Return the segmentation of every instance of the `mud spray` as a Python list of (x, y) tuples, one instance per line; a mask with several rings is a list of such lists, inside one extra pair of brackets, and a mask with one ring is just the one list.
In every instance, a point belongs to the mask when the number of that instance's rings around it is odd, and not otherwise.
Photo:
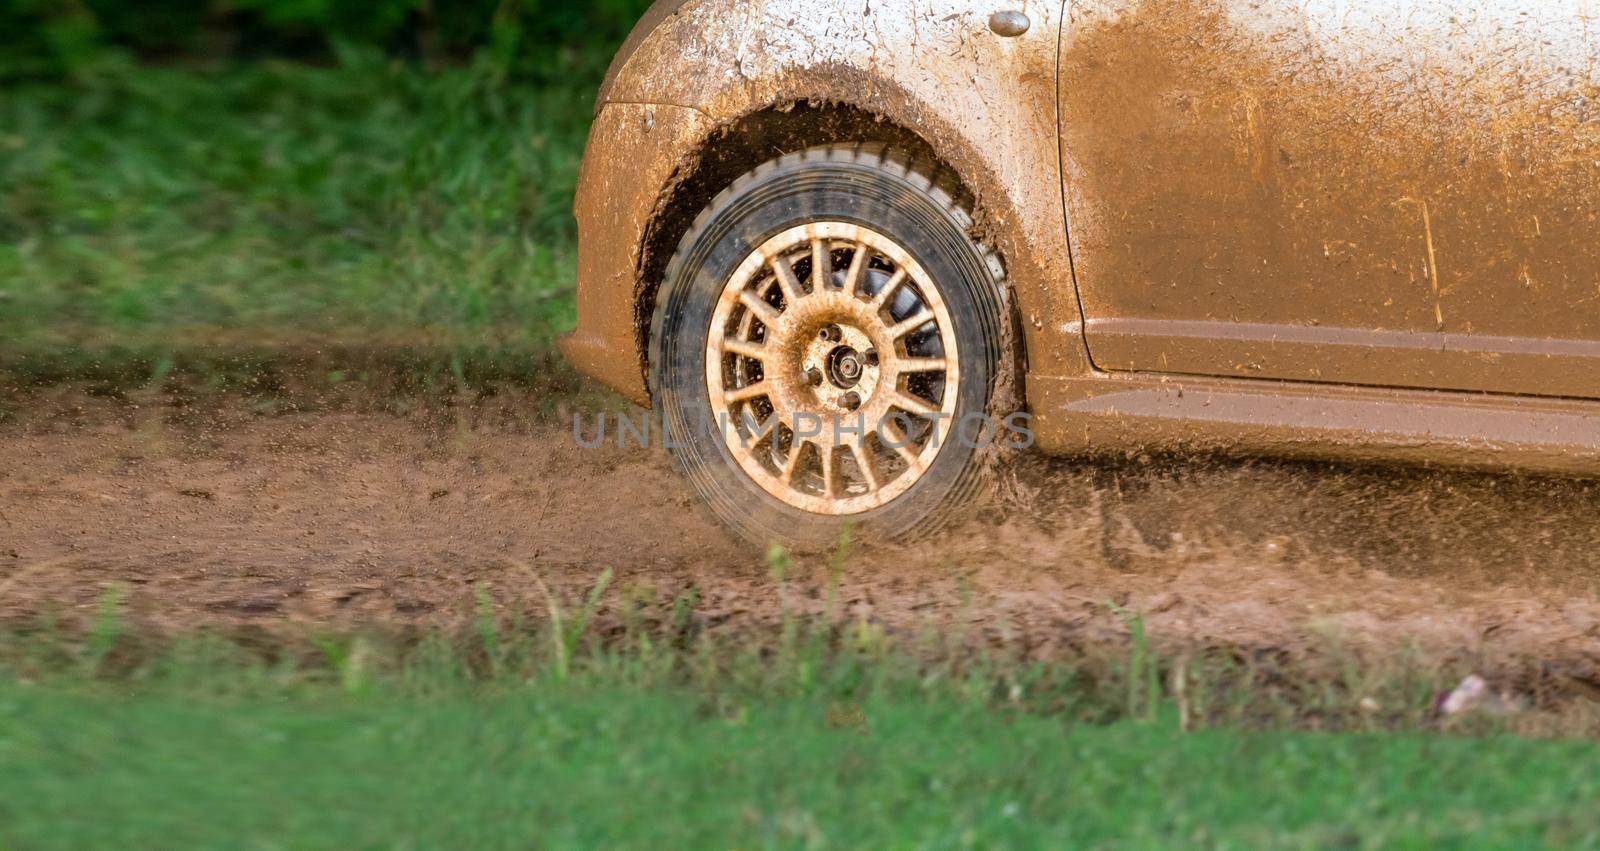
[[(576, 597), (606, 568), (614, 571), (609, 617), (628, 599), (671, 600), (692, 590), (708, 628), (738, 630), (777, 623), (779, 599), (761, 554), (726, 537), (695, 505), (659, 450), (577, 447), (561, 414), (584, 398), (534, 399), (507, 389), (463, 405), (415, 403), (389, 396), (263, 408), (260, 399), (178, 405), (167, 397), (69, 392), (33, 396), (0, 425), (0, 617), (15, 622), (52, 612), (69, 620), (89, 616), (107, 586), (125, 584), (132, 617), (153, 629), (186, 630), (204, 624), (294, 633), (306, 624), (431, 626), (463, 624), (475, 615), (477, 585), (487, 585), (504, 605), (538, 611), (538, 581)], [(1407, 648), (1488, 670), (1555, 664), (1593, 673), (1600, 662), (1600, 487), (1585, 482), (1197, 458), (1050, 460), (1027, 456), (1007, 460), (1000, 496), (943, 539), (907, 548), (852, 548), (844, 557), (797, 561), (786, 597), (799, 608), (833, 606), (892, 628), (955, 630), (1042, 659), (1126, 630), (1112, 607), (1143, 613), (1154, 639), (1168, 646), (1237, 645), (1291, 652), (1330, 640), (1377, 655)], [(833, 589), (829, 562), (844, 565)]]

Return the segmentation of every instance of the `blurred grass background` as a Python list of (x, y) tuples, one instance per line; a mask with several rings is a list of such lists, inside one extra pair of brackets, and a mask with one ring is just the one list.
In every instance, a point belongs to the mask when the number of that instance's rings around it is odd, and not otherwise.
[(514, 597), (499, 601), (479, 585), (479, 620), (468, 629), (406, 636), (319, 634), (268, 650), (258, 636), (207, 634), (163, 640), (127, 630), (115, 587), (79, 639), (47, 627), (0, 638), (0, 844), (18, 848), (194, 847), (339, 848), (1591, 848), (1600, 844), (1600, 749), (1553, 737), (1591, 735), (1600, 716), (1585, 706), (1512, 718), (1439, 718), (1429, 707), (1453, 672), (1398, 654), (1347, 680), (1314, 659), (1269, 653), (1245, 660), (1232, 651), (1164, 657), (1137, 625), (1127, 648), (1086, 646), (1080, 657), (1045, 663), (941, 629), (898, 635), (842, 612), (816, 618), (785, 613), (780, 628), (743, 635), (711, 629), (692, 591), (671, 599), (640, 595), (621, 621), (598, 615), (609, 572), (582, 599), (548, 600), (549, 619), (534, 627)]
[(432, 0), (15, 0), (0, 7), (0, 86), (0, 333), (8, 348), (35, 353), (319, 343), (540, 348), (572, 322), (575, 228), (569, 209), (596, 89), (612, 53), (647, 0), (436, 2)]

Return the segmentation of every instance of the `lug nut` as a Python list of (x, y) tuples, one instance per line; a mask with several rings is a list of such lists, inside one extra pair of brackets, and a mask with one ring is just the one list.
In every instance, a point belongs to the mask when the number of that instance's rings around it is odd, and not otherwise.
[(866, 364), (870, 367), (875, 367), (879, 366), (879, 356), (875, 349), (869, 350), (864, 355)]
[(850, 392), (841, 396), (838, 401), (839, 405), (849, 411), (856, 411), (861, 405), (861, 399), (858, 393), (854, 392)]
[(805, 374), (805, 378), (808, 384), (813, 387), (821, 386), (823, 379), (823, 374), (819, 369), (812, 367), (807, 370)]
[(836, 342), (840, 340), (842, 335), (839, 329), (836, 325), (830, 325), (823, 328), (819, 334), (820, 339), (830, 342)]

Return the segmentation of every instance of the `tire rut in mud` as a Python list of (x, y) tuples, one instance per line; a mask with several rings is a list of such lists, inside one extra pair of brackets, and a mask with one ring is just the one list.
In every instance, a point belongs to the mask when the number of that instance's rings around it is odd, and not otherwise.
[[(0, 426), (0, 619), (19, 623), (50, 612), (86, 619), (108, 586), (126, 585), (131, 616), (154, 629), (180, 631), (204, 625), (302, 633), (308, 624), (356, 629), (364, 625), (452, 626), (473, 618), (481, 585), (501, 607), (538, 612), (544, 583), (564, 599), (577, 599), (605, 569), (615, 572), (606, 618), (643, 599), (666, 603), (692, 592), (706, 624), (719, 629), (766, 628), (783, 616), (763, 555), (739, 544), (706, 519), (660, 453), (633, 448), (579, 449), (567, 423), (463, 411), (441, 418), (366, 412), (261, 415), (230, 409), (208, 416), (130, 409), (123, 403), (81, 399), (70, 417), (43, 411)], [(1600, 488), (1591, 483), (1254, 461), (1163, 459), (1105, 462), (1027, 458), (1009, 464), (1002, 495), (976, 519), (937, 541), (910, 547), (852, 550), (830, 591), (831, 556), (798, 560), (783, 596), (793, 608), (876, 620), (893, 629), (953, 631), (1041, 658), (1126, 632), (1111, 604), (1142, 613), (1155, 640), (1172, 645), (1231, 645), (1295, 650), (1330, 640), (1379, 653), (1404, 646), (1489, 666), (1517, 658), (1600, 666)]]

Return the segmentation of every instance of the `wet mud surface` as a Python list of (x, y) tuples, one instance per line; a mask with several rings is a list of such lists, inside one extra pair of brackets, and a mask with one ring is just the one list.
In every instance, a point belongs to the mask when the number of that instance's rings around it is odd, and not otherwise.
[(544, 591), (576, 602), (608, 568), (614, 574), (601, 619), (631, 607), (664, 612), (689, 597), (702, 624), (715, 629), (766, 628), (788, 608), (872, 619), (892, 629), (951, 631), (1040, 658), (1127, 633), (1111, 604), (1144, 614), (1155, 640), (1168, 645), (1235, 645), (1290, 650), (1333, 642), (1378, 654), (1424, 651), (1475, 669), (1553, 663), (1595, 669), (1600, 653), (1600, 485), (1570, 481), (1203, 459), (1138, 459), (1109, 462), (1026, 458), (1008, 466), (996, 501), (945, 539), (906, 547), (855, 547), (841, 557), (797, 558), (780, 590), (764, 554), (732, 540), (704, 516), (658, 450), (577, 447), (560, 417), (524, 421), (488, 411), (429, 416), (378, 411), (254, 412), (243, 404), (205, 415), (75, 395), (32, 404), (0, 425), (0, 622), (86, 621), (110, 586), (125, 586), (130, 617), (148, 628), (179, 632), (207, 626), (303, 634), (307, 627), (458, 626), (475, 617), (480, 586), (506, 610), (544, 611)]

